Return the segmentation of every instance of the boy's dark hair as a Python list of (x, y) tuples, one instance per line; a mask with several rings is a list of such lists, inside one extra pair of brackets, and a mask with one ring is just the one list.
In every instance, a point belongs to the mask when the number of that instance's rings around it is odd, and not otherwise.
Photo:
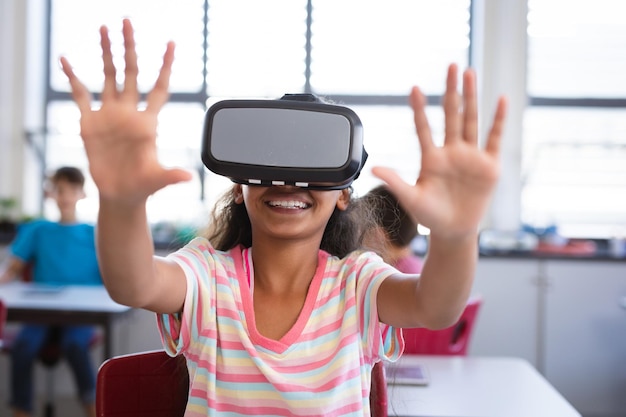
[(77, 168), (68, 166), (64, 166), (57, 169), (52, 175), (49, 179), (50, 183), (54, 185), (55, 184), (62, 180), (66, 181), (71, 184), (82, 186), (84, 186), (85, 178), (81, 170)]
[(363, 198), (373, 209), (376, 213), (376, 220), (378, 225), (383, 228), (389, 239), (392, 244), (399, 247), (403, 247), (408, 246), (417, 235), (417, 225), (400, 205), (397, 199), (385, 185), (380, 185), (370, 190)]
[[(367, 220), (372, 218), (368, 207), (359, 199), (352, 198), (346, 210), (340, 210), (335, 208), (327, 224), (319, 248), (332, 255), (342, 258), (351, 252), (360, 248), (362, 244), (365, 232), (376, 223)], [(245, 204), (235, 204), (234, 187), (222, 195), (212, 212), (212, 221), (206, 234), (207, 238), (216, 249), (225, 251), (231, 249), (239, 244), (249, 248), (252, 244), (252, 230)]]

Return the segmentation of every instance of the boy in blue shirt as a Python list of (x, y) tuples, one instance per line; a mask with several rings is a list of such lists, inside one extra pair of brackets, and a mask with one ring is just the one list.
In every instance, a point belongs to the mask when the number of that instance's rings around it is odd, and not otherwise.
[[(32, 264), (33, 282), (51, 285), (102, 285), (96, 256), (93, 225), (82, 223), (77, 220), (76, 205), (84, 196), (84, 176), (79, 169), (72, 167), (61, 167), (50, 178), (46, 196), (55, 200), (60, 213), (60, 221), (37, 220), (20, 226), (18, 234), (8, 250), (11, 256), (7, 268), (0, 276), (0, 283), (21, 277), (26, 267)], [(95, 371), (90, 357), (89, 346), (95, 330), (89, 326), (53, 326), (30, 324), (22, 327), (11, 350), (11, 403), (15, 417), (30, 416), (33, 410), (33, 364), (41, 348), (50, 337), (58, 338), (61, 349), (71, 368), (78, 387), (79, 398), (88, 416), (95, 416)]]

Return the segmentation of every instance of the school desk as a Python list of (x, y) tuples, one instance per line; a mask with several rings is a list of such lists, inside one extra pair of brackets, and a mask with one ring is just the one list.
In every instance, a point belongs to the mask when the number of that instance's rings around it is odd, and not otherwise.
[(103, 330), (103, 350), (104, 360), (113, 356), (113, 348), (112, 331), (115, 320), (132, 310), (130, 307), (121, 305), (112, 300), (103, 286), (49, 286), (20, 282), (13, 282), (0, 285), (0, 297), (7, 306), (7, 322), (37, 323), (55, 325), (94, 325), (101, 326)]
[(526, 360), (508, 357), (478, 357), (405, 355), (393, 366), (404, 367), (419, 365), (424, 368), (428, 381), (426, 386), (402, 385), (394, 383), (394, 370), (392, 366), (386, 366), (388, 389), (388, 416), (424, 417), (581, 417), (580, 413), (576, 411), (554, 387), (534, 368)]

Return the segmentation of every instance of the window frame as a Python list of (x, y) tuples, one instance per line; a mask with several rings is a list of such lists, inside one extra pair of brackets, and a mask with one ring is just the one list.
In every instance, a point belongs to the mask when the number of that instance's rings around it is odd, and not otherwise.
[[(199, 90), (194, 92), (183, 92), (171, 91), (168, 103), (198, 104), (202, 106), (205, 112), (212, 98), (209, 92), (207, 78), (210, 48), (208, 46), (209, 11), (211, 0), (203, 0), (203, 41), (202, 84)], [(407, 95), (361, 95), (333, 94), (332, 92), (323, 94), (338, 103), (348, 106), (388, 106), (407, 107)], [(306, 0), (305, 77), (302, 93), (308, 93), (317, 94), (311, 82), (312, 44), (313, 7), (316, 0)], [(42, 126), (49, 126), (48, 108), (52, 102), (72, 102), (71, 92), (55, 90), (51, 78), (51, 67), (49, 63), (45, 67), (45, 93), (43, 99), (43, 115)], [(45, 15), (46, 23), (45, 62), (50, 63), (53, 38), (50, 34), (53, 26), (53, 14), (54, 0), (45, 0), (46, 10)], [(467, 51), (467, 62), (471, 67), (473, 54), (472, 47), (473, 24), (472, 15), (474, 0), (468, 0), (469, 20), (469, 36), (470, 42)], [(48, 170), (46, 156), (48, 147), (47, 138), (48, 134), (43, 133), (41, 144), (41, 170), (43, 174)], [(204, 201), (206, 196), (204, 184), (209, 174), (205, 168), (200, 173), (200, 181), (201, 185), (198, 197), (200, 201)], [(442, 94), (428, 94), (426, 98), (428, 106), (439, 106)], [(99, 101), (101, 96), (100, 92), (92, 92), (94, 101)], [(41, 201), (41, 212), (45, 211), (43, 195)], [(141, 94), (141, 99), (145, 100), (145, 94)]]

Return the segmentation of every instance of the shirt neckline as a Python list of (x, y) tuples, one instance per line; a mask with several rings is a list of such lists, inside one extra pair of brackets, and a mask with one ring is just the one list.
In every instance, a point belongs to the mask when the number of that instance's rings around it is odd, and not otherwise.
[(249, 335), (253, 343), (278, 354), (282, 354), (298, 340), (310, 318), (315, 306), (325, 269), (326, 269), (327, 257), (323, 251), (318, 251), (318, 264), (313, 278), (309, 287), (303, 307), (294, 325), (278, 340), (272, 339), (264, 336), (258, 332), (256, 325), (251, 287), (253, 287), (253, 268), (251, 248), (241, 248), (240, 255), (236, 260), (235, 265), (241, 293), (244, 312), (248, 326)]

